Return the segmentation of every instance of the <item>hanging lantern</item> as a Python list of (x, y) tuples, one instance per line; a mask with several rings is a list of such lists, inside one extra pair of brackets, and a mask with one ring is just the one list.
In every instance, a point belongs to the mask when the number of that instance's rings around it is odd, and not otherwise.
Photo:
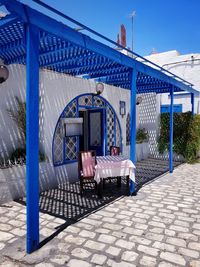
[(5, 82), (8, 78), (9, 77), (9, 73), (8, 68), (4, 65), (0, 65), (0, 83), (1, 83)]
[(96, 85), (96, 93), (99, 95), (103, 93), (104, 89), (104, 84), (100, 82), (99, 81)]
[(138, 105), (142, 103), (142, 97), (140, 96), (138, 96), (136, 100), (136, 105)]

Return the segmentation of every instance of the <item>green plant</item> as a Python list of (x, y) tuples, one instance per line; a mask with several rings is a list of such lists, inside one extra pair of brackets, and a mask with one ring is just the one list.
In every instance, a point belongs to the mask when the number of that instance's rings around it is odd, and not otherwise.
[(19, 134), (20, 133), (23, 145), (24, 147), (26, 143), (26, 103), (21, 101), (17, 96), (15, 96), (16, 104), (16, 110), (10, 109), (7, 110), (9, 115), (15, 122), (19, 130)]
[(148, 132), (144, 129), (146, 128), (141, 128), (143, 129), (138, 129), (136, 135), (136, 143), (141, 143), (145, 141), (148, 141)]
[(200, 150), (200, 115), (196, 115), (198, 114), (194, 115), (193, 119), (190, 124), (189, 141), (187, 144), (185, 154), (185, 156), (188, 162), (191, 163), (195, 162), (198, 156), (198, 154)]
[[(177, 154), (181, 155), (185, 158), (187, 162), (191, 162), (195, 161), (198, 155), (200, 148), (200, 115), (194, 115), (193, 117), (191, 112), (184, 113), (174, 113), (173, 132), (173, 149)], [(170, 117), (169, 113), (162, 113), (160, 121), (160, 135), (158, 141), (158, 149), (160, 153), (164, 153), (164, 152), (169, 150), (169, 137), (170, 127), (169, 129), (170, 121)]]
[(11, 154), (10, 158), (12, 161), (17, 160), (21, 158), (25, 159), (26, 155), (26, 149), (24, 148), (18, 148), (14, 150)]
[[(17, 148), (11, 153), (10, 158), (10, 160), (15, 161), (15, 160), (19, 160), (21, 158), (25, 159), (26, 157), (26, 149), (24, 148)], [(46, 160), (46, 157), (44, 153), (40, 152), (39, 153), (39, 159), (41, 162)]]
[[(15, 122), (17, 126), (18, 127), (22, 142), (22, 147), (16, 148), (11, 154), (10, 159), (13, 160), (21, 158), (25, 158), (26, 154), (26, 102), (21, 101), (17, 96), (15, 96), (16, 104), (16, 110), (10, 109), (7, 110), (9, 115)], [(45, 154), (40, 151), (39, 152), (39, 160), (41, 161), (45, 161), (46, 159), (46, 158)]]

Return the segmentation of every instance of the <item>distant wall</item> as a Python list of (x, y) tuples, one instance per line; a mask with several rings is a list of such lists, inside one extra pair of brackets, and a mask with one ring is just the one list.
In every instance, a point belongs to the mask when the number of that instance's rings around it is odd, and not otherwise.
[[(200, 91), (200, 54), (196, 53), (193, 53), (185, 55), (181, 55), (176, 51), (169, 51), (167, 52), (154, 54), (147, 57), (150, 60), (154, 62), (175, 74), (181, 77), (194, 85), (193, 87), (198, 90)], [(183, 112), (190, 111), (191, 111), (191, 99), (189, 95), (187, 96), (176, 96), (174, 99), (174, 104), (182, 104), (183, 106)], [(158, 102), (159, 100), (161, 105), (170, 104), (170, 98), (168, 94), (162, 94), (158, 100)], [(200, 113), (200, 95), (199, 97), (195, 97), (194, 109), (195, 113)]]

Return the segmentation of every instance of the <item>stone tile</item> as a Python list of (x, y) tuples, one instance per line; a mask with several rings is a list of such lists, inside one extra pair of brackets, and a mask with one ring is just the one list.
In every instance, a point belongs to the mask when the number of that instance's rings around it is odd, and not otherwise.
[(80, 228), (73, 226), (68, 226), (65, 230), (65, 232), (74, 233), (76, 234), (80, 232)]
[(137, 236), (131, 235), (129, 239), (129, 240), (135, 242), (133, 243), (138, 243), (144, 245), (150, 245), (152, 241), (147, 239), (146, 238)]
[(162, 241), (164, 237), (164, 235), (152, 233), (149, 233), (145, 234), (145, 236), (148, 240), (149, 239), (157, 241)]
[(110, 233), (110, 230), (103, 228), (99, 228), (95, 229), (95, 232), (102, 234), (106, 234)]
[(197, 259), (199, 258), (199, 252), (189, 249), (181, 248), (178, 249), (179, 254), (183, 256), (187, 256), (192, 258)]
[(50, 263), (46, 263), (44, 262), (42, 263), (36, 264), (35, 267), (54, 267), (54, 265)]
[(188, 241), (198, 241), (198, 237), (196, 235), (189, 233), (177, 233), (177, 237), (183, 239), (187, 240)]
[(92, 257), (91, 262), (96, 264), (103, 265), (107, 259), (108, 258), (104, 255), (98, 254), (94, 254)]
[(94, 232), (85, 230), (81, 230), (83, 231), (79, 232), (79, 236), (87, 238), (89, 238), (93, 239), (96, 235)]
[(142, 252), (151, 256), (158, 256), (159, 250), (157, 249), (142, 245), (139, 245), (137, 249), (138, 251)]
[(72, 259), (68, 262), (67, 266), (70, 267), (92, 267), (92, 264), (91, 264), (87, 262), (82, 260)]
[(160, 257), (160, 258), (171, 262), (177, 264), (184, 266), (185, 266), (186, 262), (184, 258), (180, 255), (174, 253), (168, 252), (161, 252)]
[(124, 227), (123, 226), (116, 224), (106, 223), (102, 226), (105, 228), (116, 231), (120, 230)]
[(101, 243), (106, 243), (111, 244), (115, 242), (116, 239), (117, 238), (110, 235), (101, 234), (98, 239), (98, 241), (103, 242)]
[(151, 257), (147, 256), (144, 255), (141, 259), (140, 262), (140, 264), (145, 266), (152, 267), (156, 266), (156, 258)]
[(113, 256), (118, 256), (121, 251), (121, 249), (116, 247), (111, 246), (107, 248), (106, 253), (107, 253)]
[(200, 267), (200, 260), (196, 261), (197, 260), (193, 260), (191, 261), (189, 266), (192, 267)]
[(86, 239), (81, 237), (77, 237), (72, 235), (67, 235), (69, 236), (65, 237), (64, 241), (65, 239), (66, 243), (70, 242), (68, 243), (73, 243), (77, 245), (82, 245), (85, 241)]
[(176, 238), (168, 237), (166, 240), (166, 242), (176, 246), (186, 247), (186, 241), (184, 239)]
[(175, 252), (176, 251), (176, 247), (172, 245), (164, 243), (157, 241), (153, 244), (153, 247), (158, 249), (166, 251), (165, 250), (172, 252)]
[(116, 241), (115, 245), (120, 246), (118, 247), (129, 249), (127, 250), (132, 250), (135, 245), (133, 242), (131, 242), (124, 240), (120, 239)]
[(191, 242), (188, 244), (188, 248), (193, 249), (199, 251), (200, 251), (200, 243), (198, 242)]
[(84, 259), (89, 257), (91, 254), (90, 252), (82, 248), (74, 248), (76, 249), (72, 250), (71, 255), (72, 253), (72, 256)]
[(13, 234), (6, 232), (0, 231), (0, 241), (3, 242), (7, 241), (13, 238), (15, 236)]
[(94, 250), (101, 251), (105, 248), (105, 244), (99, 242), (88, 240), (84, 245), (84, 247), (86, 247)]
[(125, 261), (127, 261), (132, 262), (136, 260), (138, 256), (138, 253), (137, 253), (133, 251), (125, 251), (122, 255), (121, 259)]
[(185, 232), (189, 232), (189, 228), (184, 227), (175, 225), (172, 225), (168, 228), (171, 230), (172, 230), (185, 233)]
[(177, 265), (172, 264), (168, 262), (163, 261), (159, 263), (158, 267), (177, 267)]
[(137, 229), (130, 227), (126, 227), (123, 229), (123, 233), (124, 232), (128, 234), (141, 236), (144, 232), (144, 230)]
[(68, 262), (70, 258), (68, 255), (56, 255), (56, 256), (50, 259), (50, 261), (54, 264), (62, 265), (63, 266), (64, 265), (65, 266)]
[(124, 261), (118, 262), (113, 261), (115, 260), (110, 259), (107, 261), (107, 265), (110, 267), (136, 267), (136, 265), (132, 263), (129, 263)]

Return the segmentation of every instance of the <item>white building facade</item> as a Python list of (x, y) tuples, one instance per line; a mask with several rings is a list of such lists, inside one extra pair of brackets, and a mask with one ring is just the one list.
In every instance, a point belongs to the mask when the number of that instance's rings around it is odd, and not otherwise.
[[(167, 70), (175, 74), (189, 82), (193, 84), (195, 89), (200, 90), (200, 53), (194, 53), (185, 55), (181, 55), (177, 50), (170, 51), (161, 53), (154, 53), (145, 57), (149, 60), (157, 64)], [(176, 93), (174, 99), (175, 111), (181, 112), (191, 111), (191, 95), (184, 92), (185, 93)], [(167, 111), (168, 107), (170, 103), (170, 98), (169, 94), (163, 94), (158, 97), (158, 99), (160, 106), (160, 110), (164, 112)], [(194, 110), (195, 113), (200, 113), (200, 97), (195, 97)]]
[[(102, 143), (100, 147), (99, 155), (109, 155), (111, 145), (119, 146), (122, 154), (129, 157), (130, 151), (130, 90), (122, 89), (109, 85), (104, 84), (104, 92), (100, 95), (96, 94), (96, 85), (95, 81), (71, 76), (43, 69), (40, 72), (40, 149), (45, 154), (46, 160), (44, 163), (40, 163), (40, 189), (45, 190), (53, 187), (60, 183), (77, 181), (78, 176), (77, 159), (77, 155), (79, 151), (93, 149), (97, 150), (98, 142)], [(26, 94), (26, 66), (18, 64), (8, 65), (9, 73), (9, 78), (5, 82), (1, 84), (0, 97), (0, 152), (1, 159), (7, 160), (13, 151), (17, 148), (22, 147), (21, 137), (17, 125), (9, 115), (8, 110), (16, 110), (16, 96), (24, 103)], [(137, 127), (144, 128), (150, 133), (150, 143), (141, 149), (141, 145), (137, 145), (136, 157), (138, 161), (149, 156), (149, 152), (153, 153), (152, 141), (156, 133), (157, 121), (157, 106), (155, 93), (141, 95), (143, 100), (141, 104), (137, 106)], [(14, 198), (18, 197), (25, 194), (25, 166), (22, 168), (16, 167), (0, 170), (0, 180), (8, 184), (12, 193)], [(74, 130), (75, 132), (65, 133), (66, 127), (63, 123), (73, 120), (76, 122), (77, 118), (83, 119), (83, 129), (80, 135), (76, 133), (76, 124)], [(120, 103), (122, 100), (125, 104), (125, 115), (122, 116), (120, 109)], [(71, 124), (69, 128), (73, 128)]]

